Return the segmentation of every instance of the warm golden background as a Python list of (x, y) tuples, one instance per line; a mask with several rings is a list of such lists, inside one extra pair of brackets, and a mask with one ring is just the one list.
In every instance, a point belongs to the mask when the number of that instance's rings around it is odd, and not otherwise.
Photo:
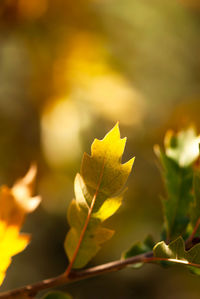
[[(159, 196), (164, 192), (155, 157), (152, 148), (155, 143), (161, 143), (165, 132), (168, 128), (177, 129), (193, 123), (200, 130), (200, 0), (195, 0), (20, 0), (0, 0), (0, 177), (0, 184), (11, 185), (19, 177), (24, 175), (32, 161), (36, 161), (39, 169), (36, 192), (42, 194), (43, 202), (33, 215), (29, 215), (23, 231), (32, 232), (32, 241), (29, 247), (15, 258), (8, 272), (2, 291), (59, 274), (65, 269), (67, 262), (63, 247), (64, 238), (68, 228), (66, 220), (66, 210), (73, 196), (73, 178), (79, 170), (81, 158), (84, 151), (89, 152), (91, 143), (95, 137), (100, 138), (119, 120), (122, 136), (129, 136), (124, 160), (135, 154), (136, 160), (133, 171), (128, 182), (129, 189), (125, 197), (124, 205), (114, 217), (108, 221), (108, 226), (116, 228), (116, 233), (90, 265), (94, 265), (119, 258), (122, 252), (134, 242), (142, 239), (150, 232), (158, 241), (162, 223), (162, 211)], [(166, 270), (156, 266), (148, 265), (138, 271), (130, 269), (77, 283), (64, 287), (77, 299), (148, 299), (195, 299), (200, 297), (200, 279), (181, 269), (172, 268)]]

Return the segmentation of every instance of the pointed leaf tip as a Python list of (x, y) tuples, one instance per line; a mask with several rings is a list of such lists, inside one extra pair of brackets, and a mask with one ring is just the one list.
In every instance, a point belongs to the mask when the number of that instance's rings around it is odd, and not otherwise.
[(94, 194), (98, 185), (100, 175), (102, 172), (101, 188), (101, 192), (102, 192), (109, 197), (120, 191), (123, 187), (130, 173), (132, 167), (130, 167), (133, 163), (133, 159), (127, 163), (121, 164), (121, 161), (125, 146), (126, 138), (121, 139), (118, 125), (116, 125), (111, 131), (107, 133), (105, 137), (101, 140), (95, 139), (92, 145), (91, 150), (91, 157), (86, 154), (83, 157), (81, 168), (81, 174), (87, 186), (93, 189)]
[(17, 181), (14, 185), (11, 190), (14, 197), (18, 205), (27, 213), (33, 212), (38, 206), (39, 205), (41, 201), (41, 197), (40, 196), (36, 196), (32, 197), (33, 191), (33, 189), (35, 182), (37, 171), (37, 167), (35, 163), (33, 163), (24, 177)]
[[(101, 140), (95, 139), (91, 147), (91, 156), (85, 153), (83, 156), (80, 173), (75, 177), (75, 200), (72, 201), (68, 210), (68, 221), (71, 228), (66, 237), (65, 242), (65, 250), (74, 268), (80, 268), (86, 265), (96, 254), (99, 250), (102, 244), (112, 237), (114, 231), (108, 229), (101, 226), (102, 222), (114, 214), (120, 208), (122, 201), (122, 194), (120, 194), (123, 189), (131, 170), (135, 157), (123, 164), (121, 162), (122, 156), (125, 148), (126, 138), (121, 139), (118, 122)], [(74, 260), (74, 253), (76, 256)]]

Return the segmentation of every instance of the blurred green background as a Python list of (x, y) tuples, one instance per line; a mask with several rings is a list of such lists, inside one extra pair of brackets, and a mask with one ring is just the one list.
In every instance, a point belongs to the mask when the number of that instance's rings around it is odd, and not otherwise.
[[(36, 161), (38, 165), (37, 193), (41, 194), (43, 199), (41, 206), (27, 218), (23, 231), (32, 233), (32, 242), (26, 250), (15, 257), (2, 287), (2, 291), (60, 274), (65, 269), (68, 262), (63, 249), (63, 243), (68, 227), (66, 219), (67, 206), (73, 197), (73, 182), (75, 174), (79, 171), (83, 151), (90, 152), (90, 146), (94, 138), (102, 138), (119, 120), (122, 136), (129, 137), (123, 161), (135, 155), (136, 159), (133, 171), (128, 181), (128, 187), (123, 206), (117, 214), (106, 223), (117, 231), (114, 236), (103, 248), (89, 266), (95, 265), (120, 258), (122, 252), (134, 242), (142, 239), (150, 232), (158, 241), (162, 225), (162, 210), (159, 197), (164, 193), (162, 182), (153, 149), (155, 143), (161, 144), (167, 128), (178, 129), (193, 124), (200, 130), (200, 0), (76, 0), (0, 0), (0, 183), (11, 186), (16, 179), (24, 175), (32, 161)], [(138, 270), (129, 269), (73, 284), (62, 288), (72, 294), (75, 299), (129, 298), (142, 299), (150, 298), (163, 299), (195, 299), (200, 297), (200, 279), (179, 268), (163, 269), (157, 266), (148, 265)]]

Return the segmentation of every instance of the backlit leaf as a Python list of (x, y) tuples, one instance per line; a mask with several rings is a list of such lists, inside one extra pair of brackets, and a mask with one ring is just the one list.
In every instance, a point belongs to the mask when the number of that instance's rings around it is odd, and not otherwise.
[(99, 220), (103, 221), (110, 217), (118, 210), (122, 203), (123, 198), (122, 194), (121, 196), (113, 197), (114, 198), (109, 198), (106, 200), (105, 201), (96, 213), (93, 214), (93, 217), (96, 218), (101, 219)]
[(167, 134), (165, 138), (165, 152), (163, 152), (157, 145), (155, 149), (163, 167), (163, 176), (166, 188), (167, 198), (162, 201), (163, 205), (167, 239), (168, 241), (173, 240), (180, 235), (185, 235), (187, 227), (190, 220), (190, 207), (193, 201), (193, 196), (192, 192), (193, 188), (193, 177), (194, 171), (191, 164), (198, 158), (198, 149), (199, 137), (197, 137), (193, 129), (188, 129), (188, 130), (180, 132), (176, 135), (170, 131)]
[[(112, 196), (120, 191), (123, 187), (131, 171), (134, 159), (132, 159), (125, 163), (121, 165), (121, 160), (125, 145), (126, 141), (126, 138), (120, 139), (120, 132), (117, 124), (105, 137), (103, 140), (95, 139), (92, 145), (91, 150), (91, 156), (85, 153), (83, 157), (81, 168), (81, 174), (88, 189), (92, 199), (98, 188), (99, 197), (105, 198)], [(100, 189), (98, 187), (100, 181)], [(95, 206), (99, 206), (98, 204)]]
[(176, 263), (185, 265), (189, 266), (190, 270), (196, 274), (200, 274), (200, 244), (198, 244), (191, 248), (190, 250), (186, 251), (185, 249), (185, 245), (184, 241), (182, 237), (179, 237), (168, 245), (163, 241), (158, 243), (154, 246), (153, 252), (155, 257), (163, 259), (170, 263)]
[(24, 250), (28, 244), (30, 240), (30, 236), (26, 234), (20, 234), (20, 230), (23, 223), (25, 219), (26, 214), (32, 212), (38, 205), (40, 201), (40, 196), (32, 197), (32, 189), (36, 174), (36, 168), (33, 164), (25, 177), (15, 183), (11, 189), (5, 186), (2, 187), (0, 193), (0, 262), (0, 284), (3, 282), (5, 275), (7, 269), (11, 262), (11, 257)]
[(37, 169), (35, 164), (32, 164), (29, 170), (25, 176), (21, 179), (16, 182), (12, 188), (12, 193), (15, 198), (16, 202), (18, 203), (22, 210), (23, 210), (27, 213), (33, 212), (37, 207), (39, 204), (41, 200), (41, 196), (36, 196), (32, 197), (34, 182), (35, 184), (35, 180)]
[[(80, 268), (86, 265), (97, 253), (103, 243), (111, 238), (114, 232), (112, 230), (102, 227), (101, 223), (115, 213), (122, 203), (122, 191), (132, 168), (134, 158), (123, 164), (121, 162), (122, 156), (127, 138), (121, 139), (118, 124), (101, 140), (94, 139), (91, 149), (91, 156), (84, 154), (81, 167), (81, 174), (77, 174), (75, 181), (75, 200), (72, 201), (69, 207), (67, 216), (69, 224), (71, 228), (66, 237), (65, 242), (65, 249), (69, 259), (71, 261), (77, 246), (79, 250), (73, 265), (74, 268)], [(80, 243), (80, 237), (84, 229), (84, 236)]]

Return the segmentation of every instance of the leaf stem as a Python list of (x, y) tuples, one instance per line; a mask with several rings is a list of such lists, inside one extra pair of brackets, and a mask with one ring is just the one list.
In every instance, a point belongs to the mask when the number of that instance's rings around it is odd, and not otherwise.
[(200, 225), (200, 217), (199, 217), (191, 234), (187, 240), (186, 241), (186, 245), (189, 245), (192, 241), (193, 240), (198, 229)]
[(75, 250), (72, 258), (64, 274), (67, 276), (68, 276), (72, 268), (75, 261), (80, 247), (84, 237), (85, 233), (87, 229), (88, 224), (90, 220), (93, 209), (95, 204), (96, 198), (98, 194), (101, 183), (102, 180), (105, 163), (105, 158), (104, 158), (100, 175), (97, 187), (94, 195), (92, 199), (90, 207), (89, 206), (87, 217), (85, 223), (81, 232), (79, 240)]

